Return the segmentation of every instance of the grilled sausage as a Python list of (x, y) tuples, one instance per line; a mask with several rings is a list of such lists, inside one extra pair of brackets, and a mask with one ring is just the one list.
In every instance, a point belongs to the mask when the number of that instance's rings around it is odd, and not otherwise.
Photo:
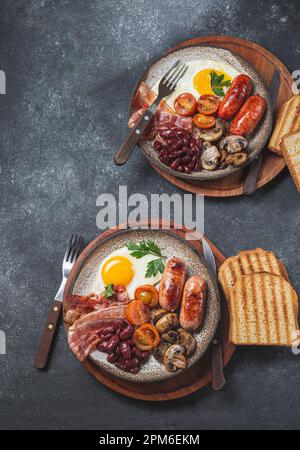
[(262, 118), (265, 112), (266, 108), (266, 102), (264, 98), (259, 95), (255, 95), (250, 97), (242, 107), (238, 113), (234, 118), (231, 124), (230, 129), (230, 134), (237, 135), (246, 136), (252, 133)]
[(181, 327), (191, 332), (194, 331), (202, 325), (205, 311), (206, 297), (206, 283), (204, 279), (198, 275), (194, 275), (186, 281), (184, 288), (182, 304), (181, 305), (180, 316), (179, 318)]
[(231, 86), (222, 100), (219, 107), (218, 114), (222, 119), (227, 120), (231, 119), (238, 112), (249, 96), (251, 92), (252, 86), (252, 82), (250, 78), (246, 75), (241, 75), (236, 76), (233, 81)]
[(167, 262), (165, 269), (163, 273), (159, 291), (159, 303), (161, 307), (170, 311), (174, 311), (180, 306), (182, 295), (186, 274), (186, 267), (185, 262), (178, 258), (174, 257)]

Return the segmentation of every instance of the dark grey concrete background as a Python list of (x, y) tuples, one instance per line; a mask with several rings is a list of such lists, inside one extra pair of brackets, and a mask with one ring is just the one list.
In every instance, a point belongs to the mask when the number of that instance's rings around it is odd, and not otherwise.
[[(223, 391), (215, 393), (208, 387), (190, 397), (167, 403), (145, 403), (126, 398), (109, 391), (85, 372), (68, 348), (64, 331), (60, 329), (50, 368), (45, 374), (33, 369), (33, 358), (50, 303), (60, 282), (61, 262), (65, 245), (72, 231), (82, 231), (90, 240), (99, 233), (96, 224), (96, 197), (103, 192), (117, 193), (119, 184), (128, 185), (128, 192), (159, 193), (179, 192), (150, 169), (138, 151), (125, 167), (117, 168), (112, 162), (114, 153), (126, 132), (127, 112), (131, 93), (138, 78), (150, 62), (171, 46), (189, 38), (210, 34), (230, 34), (255, 41), (273, 52), (292, 70), (299, 69), (300, 44), (299, 37), (300, 10), (298, 1), (177, 0), (159, 1), (108, 0), (102, 1), (0, 1), (0, 68), (7, 74), (7, 94), (0, 97), (1, 178), (0, 327), (7, 335), (7, 355), (0, 355), (0, 428), (99, 429), (135, 429), (300, 428), (299, 357), (293, 356), (290, 350), (266, 348), (242, 348), (237, 351), (226, 371), (227, 385)], [(300, 292), (299, 269), (299, 197), (289, 175), (285, 174), (250, 198), (205, 199), (205, 227), (208, 235), (227, 256), (243, 248), (263, 247), (273, 250), (284, 260), (296, 289)]]

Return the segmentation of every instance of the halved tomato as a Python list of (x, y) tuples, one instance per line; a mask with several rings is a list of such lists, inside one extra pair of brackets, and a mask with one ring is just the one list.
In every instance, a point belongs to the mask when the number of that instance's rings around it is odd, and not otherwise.
[(138, 348), (143, 351), (147, 351), (151, 350), (159, 345), (160, 341), (160, 336), (158, 331), (154, 325), (147, 323), (146, 323), (137, 328), (136, 330), (133, 337), (133, 341)]
[(140, 300), (151, 308), (155, 307), (158, 303), (158, 292), (154, 286), (150, 285), (142, 285), (137, 288), (134, 295), (136, 299)]
[(210, 95), (206, 94), (208, 95), (201, 95), (198, 101), (197, 110), (198, 108), (199, 113), (203, 114), (204, 115), (211, 115), (215, 113), (218, 109), (220, 102), (219, 98), (214, 95)]
[(133, 300), (127, 305), (126, 310), (126, 318), (131, 325), (135, 325), (138, 326), (146, 322), (150, 319), (151, 313), (149, 307), (140, 300)]
[(198, 114), (194, 116), (193, 121), (196, 126), (201, 129), (208, 129), (214, 127), (216, 123), (216, 119), (212, 116), (208, 116), (200, 114)]
[(188, 93), (185, 93), (181, 94), (175, 99), (174, 104), (174, 108), (177, 114), (181, 115), (182, 116), (189, 116), (194, 114), (196, 110), (197, 106), (197, 102), (195, 98), (192, 94)]

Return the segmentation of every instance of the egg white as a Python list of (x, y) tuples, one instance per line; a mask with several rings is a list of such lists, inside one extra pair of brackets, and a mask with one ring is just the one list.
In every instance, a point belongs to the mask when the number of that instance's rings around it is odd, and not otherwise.
[[(217, 71), (223, 72), (232, 77), (232, 79), (236, 77), (240, 72), (227, 63), (210, 60), (196, 60), (187, 62), (188, 68), (185, 73), (183, 77), (178, 82), (176, 90), (168, 97), (164, 99), (167, 104), (174, 110), (174, 101), (178, 95), (182, 94), (187, 92), (193, 94), (197, 101), (200, 96), (199, 92), (194, 88), (193, 81), (194, 76), (200, 71), (206, 69), (211, 68)], [(152, 89), (157, 95), (158, 91), (158, 86), (160, 81), (159, 79), (152, 88)], [(224, 88), (224, 92), (227, 92), (228, 88)]]
[(148, 262), (152, 260), (158, 258), (153, 255), (147, 255), (142, 258), (138, 259), (131, 256), (129, 251), (127, 247), (123, 247), (112, 252), (101, 262), (97, 276), (92, 287), (92, 291), (98, 294), (102, 292), (105, 288), (105, 284), (102, 279), (102, 269), (107, 260), (115, 256), (119, 256), (126, 257), (132, 264), (132, 268), (134, 273), (133, 277), (131, 281), (126, 287), (130, 299), (133, 299), (135, 290), (137, 287), (145, 284), (156, 285), (161, 280), (162, 274), (158, 273), (154, 278), (154, 276), (147, 278), (145, 276)]

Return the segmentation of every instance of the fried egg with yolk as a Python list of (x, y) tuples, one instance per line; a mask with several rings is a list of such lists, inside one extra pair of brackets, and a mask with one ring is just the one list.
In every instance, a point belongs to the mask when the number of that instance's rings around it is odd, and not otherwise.
[(145, 278), (148, 262), (158, 257), (151, 255), (146, 255), (143, 257), (138, 259), (130, 255), (130, 253), (126, 246), (111, 253), (104, 259), (100, 265), (98, 275), (93, 287), (93, 292), (98, 293), (102, 292), (108, 284), (119, 285), (125, 285), (127, 291), (130, 298), (133, 299), (135, 290), (138, 286), (146, 284), (156, 285), (160, 280), (162, 275), (160, 272), (155, 276)]

